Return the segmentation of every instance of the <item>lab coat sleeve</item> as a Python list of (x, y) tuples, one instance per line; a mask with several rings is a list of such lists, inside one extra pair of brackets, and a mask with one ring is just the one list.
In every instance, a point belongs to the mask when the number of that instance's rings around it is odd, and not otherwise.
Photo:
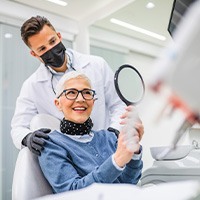
[(121, 100), (117, 94), (115, 89), (114, 82), (114, 74), (113, 72), (106, 62), (104, 60), (104, 72), (103, 76), (105, 80), (104, 79), (105, 86), (104, 84), (105, 92), (105, 101), (107, 105), (108, 111), (109, 109), (110, 119), (110, 123), (109, 127), (116, 128), (114, 129), (120, 130), (121, 128), (120, 123), (119, 125), (120, 120), (120, 116), (125, 112), (125, 108), (126, 106)]
[(34, 104), (32, 94), (31, 96), (30, 85), (31, 84), (27, 79), (23, 84), (21, 89), (19, 97), (17, 98), (15, 112), (11, 122), (11, 134), (14, 145), (19, 149), (20, 149), (24, 146), (22, 146), (22, 141), (25, 136), (29, 133), (31, 132), (30, 127), (30, 122), (33, 117), (37, 112), (36, 108)]

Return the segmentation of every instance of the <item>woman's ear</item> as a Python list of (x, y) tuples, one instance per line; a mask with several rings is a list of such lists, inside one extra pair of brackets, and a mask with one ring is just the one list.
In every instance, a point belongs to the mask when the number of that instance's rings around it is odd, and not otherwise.
[(61, 105), (59, 99), (55, 99), (54, 102), (55, 105), (59, 111), (62, 111)]

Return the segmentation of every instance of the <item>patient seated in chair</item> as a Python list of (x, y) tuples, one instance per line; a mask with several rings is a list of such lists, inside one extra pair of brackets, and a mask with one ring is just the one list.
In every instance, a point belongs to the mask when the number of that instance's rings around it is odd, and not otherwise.
[[(122, 130), (118, 137), (112, 132), (105, 130), (96, 131), (92, 130), (93, 124), (90, 115), (96, 99), (95, 96), (95, 91), (92, 89), (90, 81), (85, 75), (76, 71), (72, 71), (64, 75), (60, 80), (56, 88), (56, 95), (55, 104), (58, 109), (64, 113), (64, 117), (60, 124), (60, 130), (55, 130), (49, 134), (49, 140), (45, 140), (45, 145), (39, 157), (39, 163), (44, 175), (48, 181), (52, 188), (54, 193), (57, 193), (84, 188), (94, 183), (120, 183), (137, 184), (140, 178), (143, 165), (141, 158), (142, 147), (139, 143), (143, 133), (143, 125), (139, 119), (135, 122), (132, 123), (129, 132), (129, 137), (126, 136), (126, 132)], [(120, 123), (125, 126), (128, 116), (133, 109), (133, 107), (127, 107)], [(134, 148), (129, 149), (127, 144), (131, 144)]]

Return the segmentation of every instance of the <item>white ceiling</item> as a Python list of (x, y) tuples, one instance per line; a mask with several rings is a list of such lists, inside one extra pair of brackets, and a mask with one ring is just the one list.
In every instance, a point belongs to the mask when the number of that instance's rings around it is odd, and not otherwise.
[[(45, 0), (10, 0), (27, 5), (59, 15), (63, 16), (67, 18), (72, 19), (81, 23), (87, 23), (91, 25), (122, 34), (131, 37), (143, 40), (158, 45), (164, 46), (171, 38), (167, 30), (168, 25), (173, 2), (173, 0), (65, 0), (68, 4), (67, 6), (63, 7), (50, 2)], [(119, 26), (110, 22), (111, 17), (117, 19), (149, 31), (165, 36), (168, 40), (162, 41), (156, 39), (134, 31)], [(151, 9), (148, 9), (144, 6), (150, 1), (154, 3), (155, 7)]]

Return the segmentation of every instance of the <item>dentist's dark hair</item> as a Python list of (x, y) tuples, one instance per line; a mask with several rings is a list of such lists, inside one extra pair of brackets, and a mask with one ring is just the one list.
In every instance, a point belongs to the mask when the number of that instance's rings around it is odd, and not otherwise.
[(40, 16), (35, 16), (37, 17), (32, 17), (24, 22), (21, 28), (21, 35), (22, 39), (29, 48), (30, 46), (29, 41), (28, 41), (30, 37), (34, 35), (39, 33), (43, 28), (46, 25), (50, 27), (51, 29), (55, 31), (55, 29), (48, 19), (44, 17)]

